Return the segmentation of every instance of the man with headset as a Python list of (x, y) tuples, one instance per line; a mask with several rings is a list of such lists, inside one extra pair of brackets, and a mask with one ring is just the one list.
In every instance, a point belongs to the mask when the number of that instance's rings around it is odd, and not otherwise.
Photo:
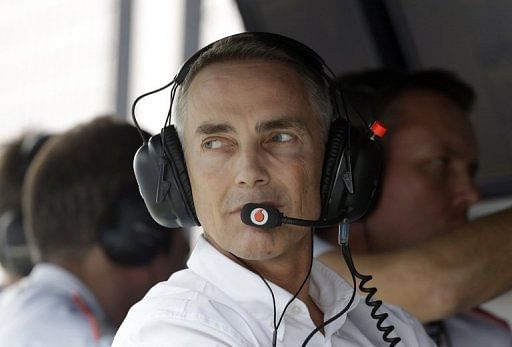
[[(474, 223), (466, 223), (467, 209), (478, 200), (479, 196), (474, 180), (477, 164), (477, 152), (475, 136), (468, 117), (475, 97), (472, 88), (451, 73), (441, 70), (429, 70), (411, 73), (387, 70), (371, 70), (344, 76), (340, 81), (351, 104), (365, 117), (378, 118), (389, 126), (389, 131), (383, 143), (386, 157), (379, 197), (373, 210), (363, 219), (352, 226), (351, 243), (359, 267), (375, 275), (374, 283), (379, 289), (377, 297), (405, 308), (427, 324), (427, 330), (440, 346), (512, 346), (512, 335), (506, 323), (479, 309), (470, 309), (498, 291), (510, 288), (510, 276), (501, 272), (512, 264), (509, 255), (512, 243), (509, 230), (512, 220), (510, 210)], [(347, 277), (349, 273), (338, 250), (320, 255), (321, 259)], [(337, 230), (317, 234), (337, 244)], [(453, 304), (461, 301), (462, 308)], [(318, 254), (321, 247), (317, 241)]]
[[(369, 309), (353, 288), (333, 272), (312, 259), (312, 230), (298, 226), (259, 228), (255, 226), (271, 219), (266, 206), (280, 210), (288, 215), (307, 219), (318, 219), (321, 213), (320, 183), (333, 106), (328, 81), (322, 73), (325, 65), (315, 52), (293, 40), (274, 34), (244, 33), (219, 40), (192, 57), (177, 74), (173, 93), (179, 85), (175, 118), (177, 136), (171, 126), (163, 129), (161, 138), (138, 151), (150, 153), (162, 146), (168, 163), (158, 166), (152, 172), (139, 172), (137, 177), (146, 202), (157, 218), (161, 217), (153, 202), (164, 181), (169, 186), (178, 185), (181, 191), (191, 190), (190, 200), (184, 204), (193, 209), (204, 231), (192, 253), (186, 270), (176, 273), (167, 281), (152, 288), (145, 298), (131, 309), (112, 346), (369, 346), (396, 343), (398, 335), (405, 346), (432, 346), (420, 324), (396, 307), (385, 306), (379, 309), (389, 315), (378, 329)], [(159, 166), (163, 176), (174, 171), (174, 177), (160, 180), (151, 191), (146, 184), (150, 179), (143, 174), (157, 176)], [(250, 213), (251, 226), (240, 220), (248, 203), (264, 204)], [(136, 157), (136, 173), (139, 160), (156, 162), (162, 157)], [(171, 218), (182, 221), (192, 216), (178, 215)], [(171, 204), (168, 213), (181, 207)]]
[(7, 289), (0, 299), (0, 346), (108, 346), (131, 305), (140, 300), (152, 285), (167, 278), (173, 271), (183, 268), (188, 250), (188, 242), (180, 230), (170, 230), (157, 225), (151, 218), (139, 193), (132, 169), (132, 158), (139, 144), (139, 134), (134, 127), (120, 120), (104, 117), (76, 127), (50, 140), (36, 157), (27, 174), (23, 199), (23, 207), (31, 250), (37, 264), (29, 276)]
[(25, 134), (2, 145), (0, 158), (0, 263), (5, 274), (5, 279), (1, 286), (6, 287), (16, 282), (29, 274), (33, 266), (28, 249), (23, 223), (23, 218), (21, 207), (22, 184), (27, 170), (32, 160), (41, 147), (50, 136), (34, 133), (29, 134)]

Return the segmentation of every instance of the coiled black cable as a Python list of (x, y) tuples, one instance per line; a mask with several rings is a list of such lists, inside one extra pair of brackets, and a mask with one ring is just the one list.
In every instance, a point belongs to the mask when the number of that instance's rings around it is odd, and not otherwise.
[(359, 288), (360, 291), (366, 293), (365, 302), (368, 306), (372, 308), (370, 314), (373, 319), (377, 320), (377, 329), (383, 332), (383, 340), (388, 343), (390, 347), (393, 347), (401, 341), (401, 337), (388, 337), (395, 328), (393, 325), (384, 326), (384, 322), (388, 315), (387, 313), (377, 313), (378, 310), (383, 302), (378, 299), (373, 301), (373, 297), (377, 291), (377, 288), (373, 287), (365, 287), (365, 284), (374, 278), (370, 275), (365, 275), (358, 272), (355, 268), (348, 243), (344, 243), (341, 245), (343, 256), (350, 270), (352, 275), (360, 279)]
[[(318, 326), (306, 337), (301, 346), (305, 347), (314, 335), (326, 326), (340, 317), (348, 311), (354, 301), (356, 290), (356, 278), (361, 280), (359, 287), (360, 291), (366, 293), (365, 303), (372, 308), (370, 314), (373, 319), (377, 320), (377, 329), (383, 332), (383, 340), (388, 343), (390, 347), (393, 347), (401, 341), (401, 337), (389, 337), (390, 333), (396, 328), (392, 325), (384, 326), (383, 323), (388, 316), (388, 313), (376, 313), (383, 302), (380, 300), (371, 300), (378, 290), (374, 287), (367, 288), (363, 286), (372, 279), (372, 276), (359, 273), (355, 268), (348, 243), (348, 224), (343, 223), (340, 227), (340, 232), (344, 228), (346, 235), (340, 238), (340, 243), (343, 256), (350, 270), (353, 284), (353, 292), (348, 302), (341, 311)], [(267, 287), (272, 297), (274, 314), (274, 328), (272, 342), (273, 347), (277, 345), (277, 331), (283, 319), (288, 306), (295, 300), (307, 281), (311, 274), (313, 262), (313, 240), (314, 228), (312, 228), (310, 235), (311, 239), (310, 264), (308, 272), (303, 282), (295, 294), (288, 302), (282, 312), (278, 321), (277, 320), (276, 304), (274, 294), (270, 286), (264, 277), (243, 260), (233, 254), (235, 258), (260, 277)]]

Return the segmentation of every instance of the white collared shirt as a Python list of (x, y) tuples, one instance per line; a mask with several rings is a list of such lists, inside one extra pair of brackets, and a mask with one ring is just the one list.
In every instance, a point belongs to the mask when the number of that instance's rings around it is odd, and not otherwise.
[(5, 289), (0, 297), (0, 346), (19, 347), (73, 347), (110, 346), (113, 337), (114, 331), (104, 312), (94, 296), (80, 280), (64, 269), (55, 265), (45, 263), (36, 265), (29, 276)]
[[(274, 322), (272, 298), (270, 292), (258, 275), (248, 270), (220, 253), (203, 238), (200, 238), (188, 262), (189, 269), (174, 273), (169, 280), (158, 284), (150, 290), (143, 300), (132, 308), (115, 337), (113, 347), (178, 346), (271, 346)], [(324, 328), (324, 335), (317, 333), (307, 346), (388, 346), (382, 339), (382, 333), (376, 329), (376, 323), (370, 316), (369, 309), (357, 295), (347, 314)], [(349, 301), (353, 289), (340, 277), (323, 265), (315, 261), (313, 266), (310, 287), (310, 295), (327, 319), (342, 310)], [(277, 334), (277, 346), (301, 346), (303, 341), (315, 326), (304, 303), (296, 298), (287, 310)], [(396, 307), (385, 306), (378, 312), (386, 312), (390, 315), (385, 324), (394, 324), (396, 333), (403, 339), (402, 346), (434, 346), (420, 324), (414, 319)], [(274, 293), (278, 318), (293, 294), (269, 282)]]

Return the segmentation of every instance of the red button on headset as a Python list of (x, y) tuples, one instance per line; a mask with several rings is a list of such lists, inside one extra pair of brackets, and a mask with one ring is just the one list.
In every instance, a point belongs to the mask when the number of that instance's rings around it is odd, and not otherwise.
[(378, 121), (375, 121), (371, 124), (370, 129), (374, 135), (382, 138), (385, 134), (387, 131), (387, 129), (382, 122)]

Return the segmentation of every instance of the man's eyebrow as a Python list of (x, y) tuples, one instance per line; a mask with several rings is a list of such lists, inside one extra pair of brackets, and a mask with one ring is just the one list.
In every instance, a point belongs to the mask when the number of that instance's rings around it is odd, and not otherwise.
[(307, 128), (305, 124), (301, 121), (296, 119), (290, 118), (284, 118), (280, 119), (272, 120), (269, 121), (258, 123), (255, 130), (259, 133), (279, 129), (295, 129), (301, 132), (306, 132)]
[(223, 123), (204, 123), (199, 126), (196, 130), (196, 134), (204, 135), (208, 135), (220, 133), (235, 133), (235, 129), (230, 125)]

